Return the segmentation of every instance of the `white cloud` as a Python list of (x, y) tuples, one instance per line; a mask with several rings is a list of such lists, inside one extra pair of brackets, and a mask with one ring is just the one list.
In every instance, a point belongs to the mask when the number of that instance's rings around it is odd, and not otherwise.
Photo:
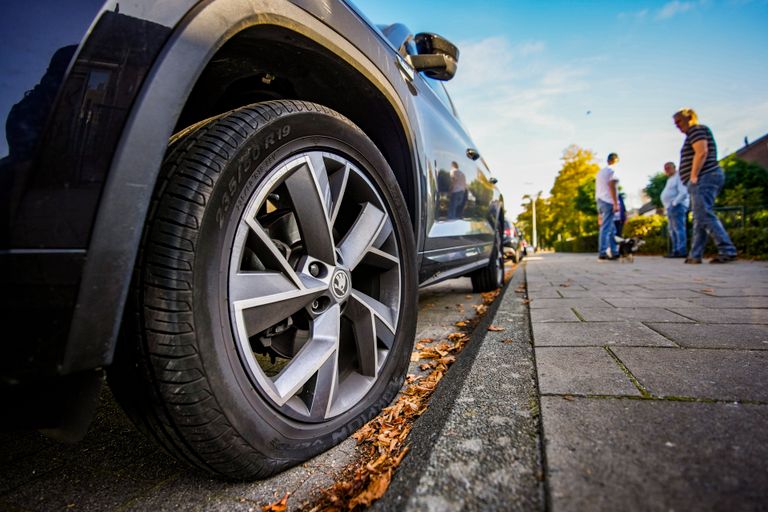
[(520, 44), (516, 49), (518, 54), (523, 57), (542, 53), (546, 47), (545, 43), (540, 41), (536, 41), (532, 42), (528, 42)]
[(561, 165), (560, 158), (564, 149), (577, 140), (577, 126), (561, 111), (572, 102), (575, 95), (590, 88), (591, 60), (585, 59), (578, 62), (552, 62), (545, 41), (531, 41), (513, 45), (506, 37), (493, 37), (478, 41), (465, 42), (459, 45), (461, 54), (458, 76), (447, 85), (465, 125), (494, 173), (499, 179), (499, 185), (504, 195), (508, 212), (514, 217), (520, 210), (520, 198), (523, 194), (543, 191), (546, 196)]
[(707, 0), (702, 0), (697, 2), (673, 0), (662, 7), (656, 14), (656, 19), (661, 20), (665, 20), (673, 17), (677, 15), (685, 13), (705, 4)]
[(620, 12), (617, 17), (621, 20), (631, 19), (640, 20), (645, 19), (649, 13), (649, 9), (642, 9), (642, 10), (631, 12)]

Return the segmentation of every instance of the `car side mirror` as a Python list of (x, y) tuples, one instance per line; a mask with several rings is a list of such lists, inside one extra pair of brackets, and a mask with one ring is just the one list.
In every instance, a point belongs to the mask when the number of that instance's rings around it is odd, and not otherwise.
[(418, 54), (408, 56), (408, 60), (416, 71), (423, 71), (426, 76), (438, 80), (446, 81), (452, 79), (456, 73), (459, 55), (459, 51), (457, 47), (444, 38), (436, 34), (428, 33), (419, 33), (414, 36), (414, 40)]

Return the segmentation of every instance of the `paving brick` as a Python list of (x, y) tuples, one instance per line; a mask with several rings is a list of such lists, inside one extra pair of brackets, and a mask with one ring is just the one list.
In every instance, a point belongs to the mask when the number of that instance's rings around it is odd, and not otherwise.
[(703, 323), (730, 324), (768, 324), (768, 309), (730, 309), (698, 308), (673, 308), (672, 311), (692, 320)]
[(760, 297), (702, 297), (686, 299), (689, 303), (697, 307), (728, 309), (757, 308), (768, 308), (768, 296), (762, 296)]
[(747, 401), (768, 401), (768, 351), (743, 351), (692, 349), (614, 347), (613, 351), (644, 387), (654, 396)]
[(595, 298), (559, 298), (553, 299), (541, 298), (537, 298), (535, 292), (530, 292), (529, 296), (532, 300), (530, 304), (530, 309), (561, 308), (574, 308), (578, 309), (585, 308), (594, 308), (605, 307), (607, 304), (603, 300)]
[(538, 372), (540, 392), (544, 394), (616, 395), (642, 396), (640, 392), (605, 349), (598, 347), (575, 348), (571, 347), (537, 347), (535, 351)]
[(565, 322), (579, 322), (581, 321), (570, 308), (550, 308), (546, 309), (530, 309), (531, 321), (534, 323)]
[(697, 348), (724, 348), (745, 349), (768, 350), (768, 325), (734, 324), (701, 324), (647, 323), (649, 327), (684, 347)]
[(542, 410), (552, 510), (560, 512), (581, 511), (663, 511), (680, 510), (737, 511), (764, 510), (768, 497), (768, 406), (738, 404), (673, 402), (621, 399), (585, 399), (565, 400), (559, 397), (542, 397)]
[(583, 320), (587, 322), (610, 322), (619, 320), (624, 321), (647, 322), (674, 322), (678, 323), (687, 322), (692, 322), (692, 320), (671, 311), (660, 308), (628, 308), (581, 308), (576, 310)]
[(630, 298), (607, 298), (605, 301), (617, 308), (665, 308), (686, 307), (690, 307), (690, 302), (677, 298), (641, 298), (634, 297)]
[(534, 342), (536, 346), (593, 346), (616, 345), (639, 346), (675, 346), (673, 342), (653, 330), (638, 322), (583, 322), (578, 324), (572, 323), (549, 323), (537, 325), (534, 331)]

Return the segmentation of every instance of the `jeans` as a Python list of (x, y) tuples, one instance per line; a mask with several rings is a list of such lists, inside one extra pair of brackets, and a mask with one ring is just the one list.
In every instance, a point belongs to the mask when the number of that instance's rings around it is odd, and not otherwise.
[(448, 219), (458, 219), (463, 218), (463, 214), (464, 208), (466, 203), (467, 195), (466, 191), (457, 192), (451, 193), (450, 198), (448, 210)]
[(693, 215), (693, 230), (691, 250), (688, 257), (695, 258), (702, 258), (707, 240), (707, 235), (711, 236), (715, 242), (719, 254), (726, 256), (736, 256), (736, 249), (725, 229), (713, 210), (715, 199), (723, 187), (724, 181), (724, 172), (719, 169), (699, 176), (697, 184), (688, 183), (688, 188), (691, 200)]
[(667, 208), (668, 226), (668, 231), (671, 244), (671, 254), (675, 256), (685, 256), (687, 253), (687, 244), (686, 221), (687, 208), (683, 203)]
[(615, 238), (615, 230), (613, 204), (597, 199), (598, 208), (601, 218), (601, 222), (599, 234), (599, 254), (602, 256), (607, 256), (607, 251), (609, 248), (612, 256), (618, 255), (618, 250)]

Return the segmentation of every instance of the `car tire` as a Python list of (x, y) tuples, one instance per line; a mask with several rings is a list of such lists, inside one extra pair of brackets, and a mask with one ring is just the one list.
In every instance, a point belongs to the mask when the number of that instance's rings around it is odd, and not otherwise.
[[(497, 289), (503, 285), (504, 271), (504, 259), (502, 247), (502, 239), (501, 234), (497, 229), (495, 234), (493, 246), (488, 264), (484, 267), (474, 272), (470, 275), (472, 284), (473, 292), (478, 293), (488, 292)], [(500, 219), (498, 226), (504, 225)]]
[(407, 207), (392, 170), (371, 140), (345, 117), (322, 106), (298, 101), (272, 101), (244, 107), (197, 125), (172, 141), (164, 165), (165, 180), (158, 188), (145, 230), (118, 350), (109, 377), (115, 396), (138, 426), (181, 461), (226, 479), (245, 480), (263, 478), (304, 461), (344, 440), (394, 399), (405, 377), (414, 338), (417, 300), (414, 238)]

